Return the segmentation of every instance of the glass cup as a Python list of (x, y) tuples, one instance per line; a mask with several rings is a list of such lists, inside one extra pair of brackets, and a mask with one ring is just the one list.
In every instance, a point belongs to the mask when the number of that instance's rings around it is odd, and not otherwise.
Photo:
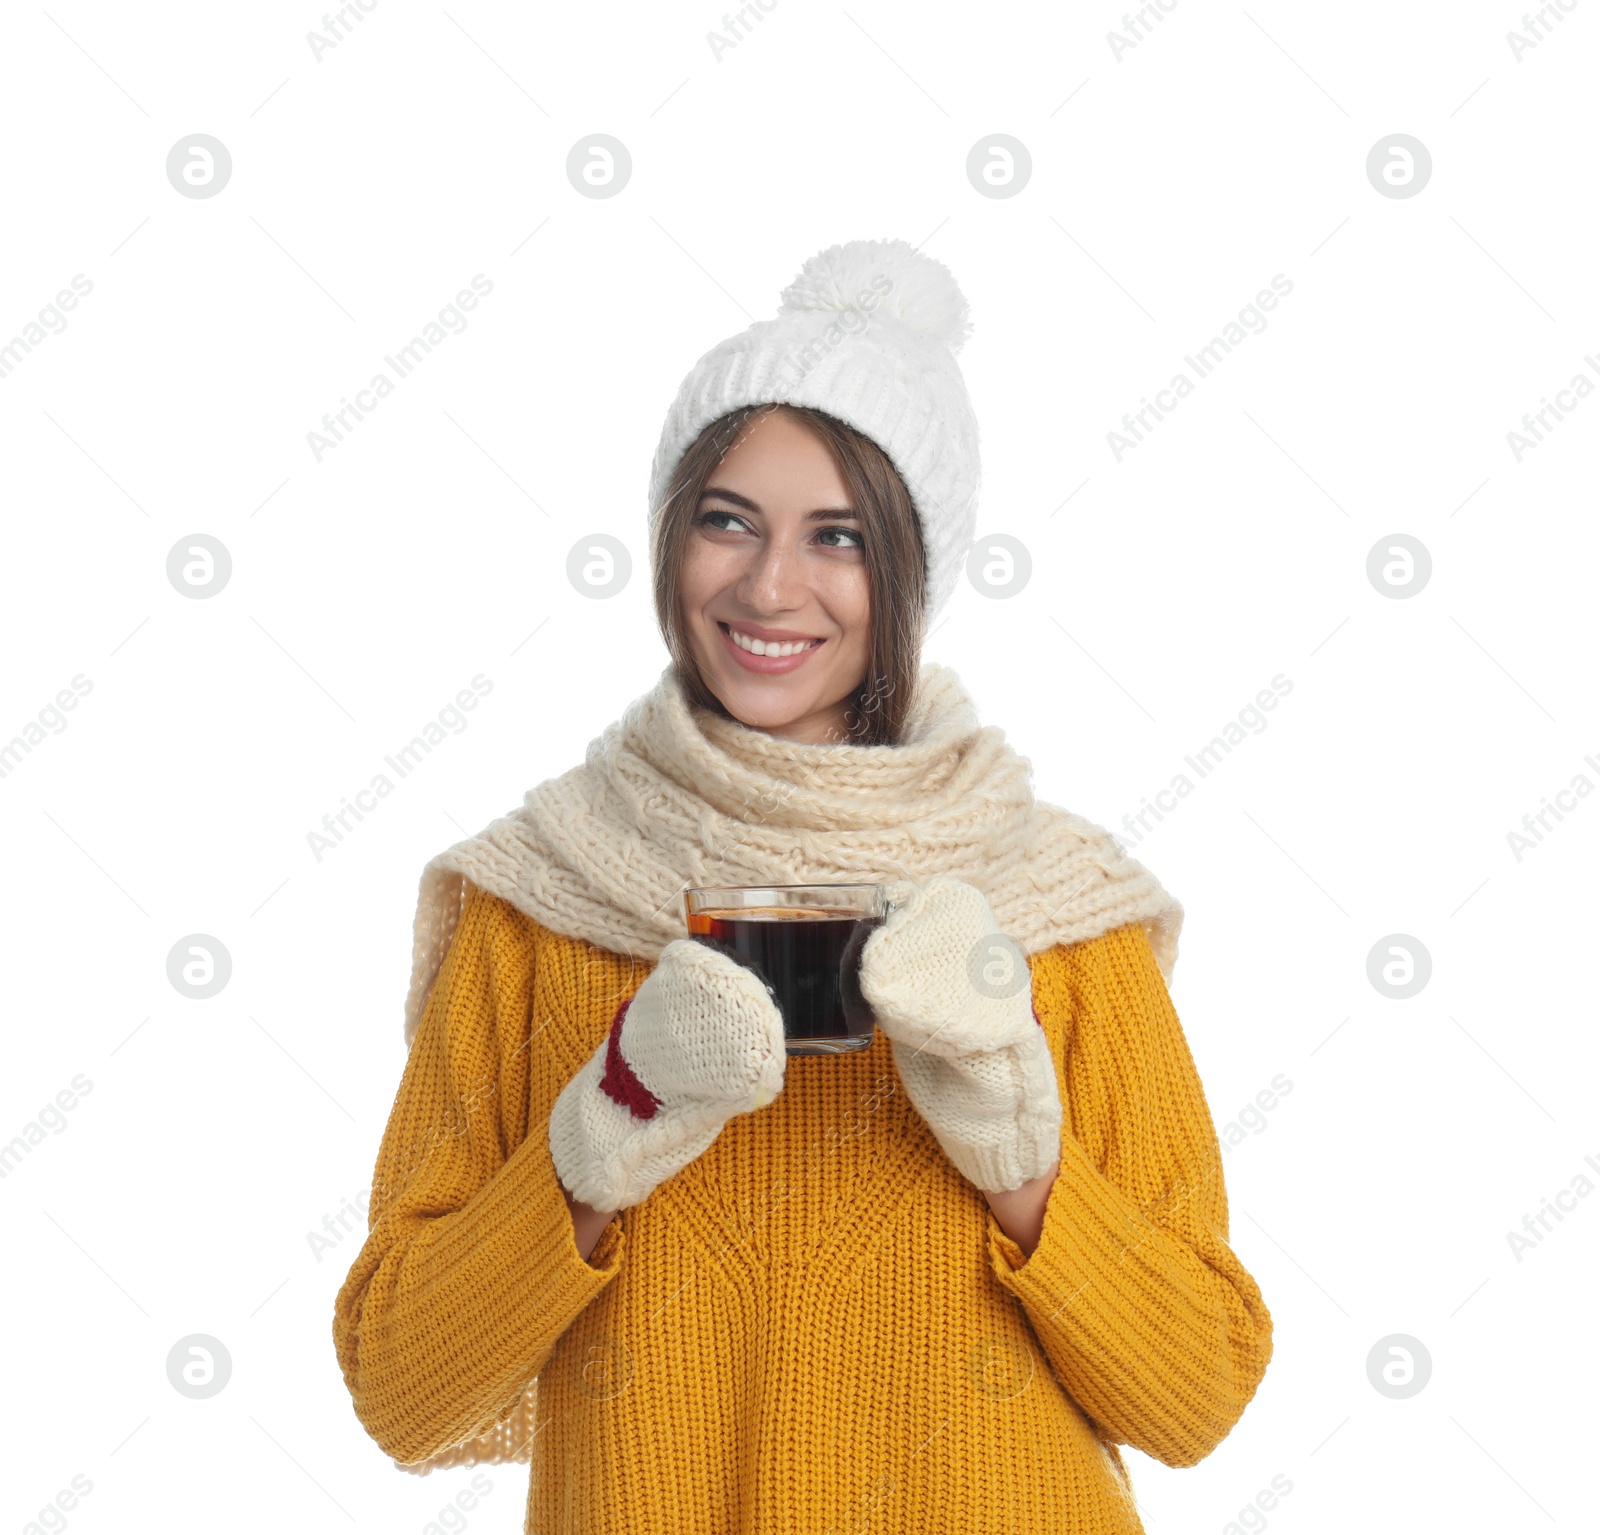
[(860, 953), (870, 933), (883, 922), (887, 912), (884, 887), (874, 883), (693, 888), (684, 892), (684, 913), (688, 935), (725, 953), (754, 972), (765, 982), (784, 1020), (787, 1055), (841, 1054), (869, 1048), (874, 1036), (875, 1019), (859, 988)]

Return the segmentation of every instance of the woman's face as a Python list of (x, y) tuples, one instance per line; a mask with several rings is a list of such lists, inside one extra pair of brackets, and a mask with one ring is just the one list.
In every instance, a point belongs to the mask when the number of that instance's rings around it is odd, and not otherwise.
[[(845, 741), (847, 701), (865, 677), (868, 652), (869, 589), (860, 528), (844, 481), (825, 443), (782, 408), (762, 411), (751, 419), (712, 476), (693, 515), (680, 575), (682, 621), (705, 683), (731, 714), (744, 724), (799, 742)], [(745, 647), (760, 641), (764, 656)]]

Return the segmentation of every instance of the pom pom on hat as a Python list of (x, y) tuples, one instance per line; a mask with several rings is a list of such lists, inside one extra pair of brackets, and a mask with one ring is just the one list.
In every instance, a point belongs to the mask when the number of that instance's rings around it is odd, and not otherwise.
[(855, 240), (835, 245), (809, 258), (781, 296), (779, 315), (810, 311), (860, 310), (886, 314), (957, 353), (971, 332), (968, 305), (950, 270), (937, 260), (918, 252), (905, 240)]

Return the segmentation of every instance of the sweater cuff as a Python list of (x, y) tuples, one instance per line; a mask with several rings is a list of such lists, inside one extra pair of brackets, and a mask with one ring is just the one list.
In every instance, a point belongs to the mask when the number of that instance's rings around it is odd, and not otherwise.
[(569, 1324), (608, 1286), (622, 1265), (626, 1243), (620, 1220), (608, 1224), (587, 1261), (578, 1251), (570, 1212), (542, 1147), (530, 1137), (462, 1208), (414, 1229), (402, 1257), (386, 1259), (382, 1275), (359, 1301), (360, 1315), (342, 1319), (350, 1358), (347, 1373), (359, 1418), (380, 1447), (402, 1465), (415, 1464), (473, 1435), (532, 1380)]
[[(1130, 1328), (1140, 1327), (1145, 1340), (1180, 1354), (1212, 1347), (1211, 1324), (1199, 1308), (1170, 1305), (1171, 1265), (1180, 1255), (1198, 1263), (1177, 1238), (1153, 1221), (1141, 1206), (1101, 1174), (1075, 1136), (1062, 1135), (1061, 1165), (1046, 1206), (1039, 1240), (1030, 1256), (999, 1228), (990, 1212), (988, 1248), (995, 1276), (1045, 1328), (1108, 1348), (1128, 1343)], [(1167, 1198), (1179, 1204), (1196, 1194), (1195, 1186), (1180, 1183)]]
[(1045, 1310), (1051, 1317), (1097, 1279), (1104, 1290), (1121, 1298), (1140, 1288), (1137, 1266), (1131, 1271), (1125, 1260), (1157, 1239), (1158, 1244), (1172, 1240), (1152, 1224), (1135, 1203), (1100, 1173), (1074, 1135), (1061, 1135), (1060, 1166), (1045, 1207), (1040, 1236), (1030, 1255), (998, 1225), (991, 1210), (988, 1219), (988, 1249), (993, 1270), (1002, 1283), (1023, 1301), (1051, 1301)]
[(990, 1209), (987, 1219), (989, 1256), (996, 1273), (1003, 1280), (1008, 1279), (1029, 1262), (1029, 1257), (1015, 1240), (1006, 1233)]
[[(578, 1253), (579, 1259), (608, 1279), (616, 1273), (625, 1254), (626, 1238), (620, 1212), (605, 1226), (586, 1260)], [(576, 1254), (575, 1232), (568, 1221), (568, 1241)]]

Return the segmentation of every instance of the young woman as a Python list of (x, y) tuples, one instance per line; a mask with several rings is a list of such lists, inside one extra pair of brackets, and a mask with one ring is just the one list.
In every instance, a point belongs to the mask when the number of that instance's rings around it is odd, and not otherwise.
[[(377, 1160), (368, 1237), (337, 1297), (333, 1339), (359, 1422), (405, 1468), (531, 1459), (527, 1530), (555, 1532), (1024, 1532), (1100, 1535), (1141, 1529), (1119, 1444), (1186, 1467), (1216, 1447), (1253, 1397), (1271, 1354), (1271, 1321), (1256, 1285), (1230, 1249), (1219, 1145), (1168, 988), (1182, 908), (1103, 828), (1033, 798), (1029, 766), (977, 714), (953, 671), (918, 656), (925, 627), (951, 593), (973, 540), (978, 434), (954, 358), (967, 331), (965, 304), (947, 270), (902, 242), (854, 241), (808, 261), (778, 311), (705, 355), (680, 388), (652, 468), (651, 544), (656, 612), (672, 659), (657, 684), (589, 746), (585, 764), (528, 792), (523, 807), (433, 860), (423, 874), (406, 1032), (410, 1052)], [(781, 1017), (755, 973), (684, 934), (681, 891), (692, 886), (884, 882), (893, 904), (862, 950), (861, 981), (878, 1025), (868, 1050), (787, 1058)]]

